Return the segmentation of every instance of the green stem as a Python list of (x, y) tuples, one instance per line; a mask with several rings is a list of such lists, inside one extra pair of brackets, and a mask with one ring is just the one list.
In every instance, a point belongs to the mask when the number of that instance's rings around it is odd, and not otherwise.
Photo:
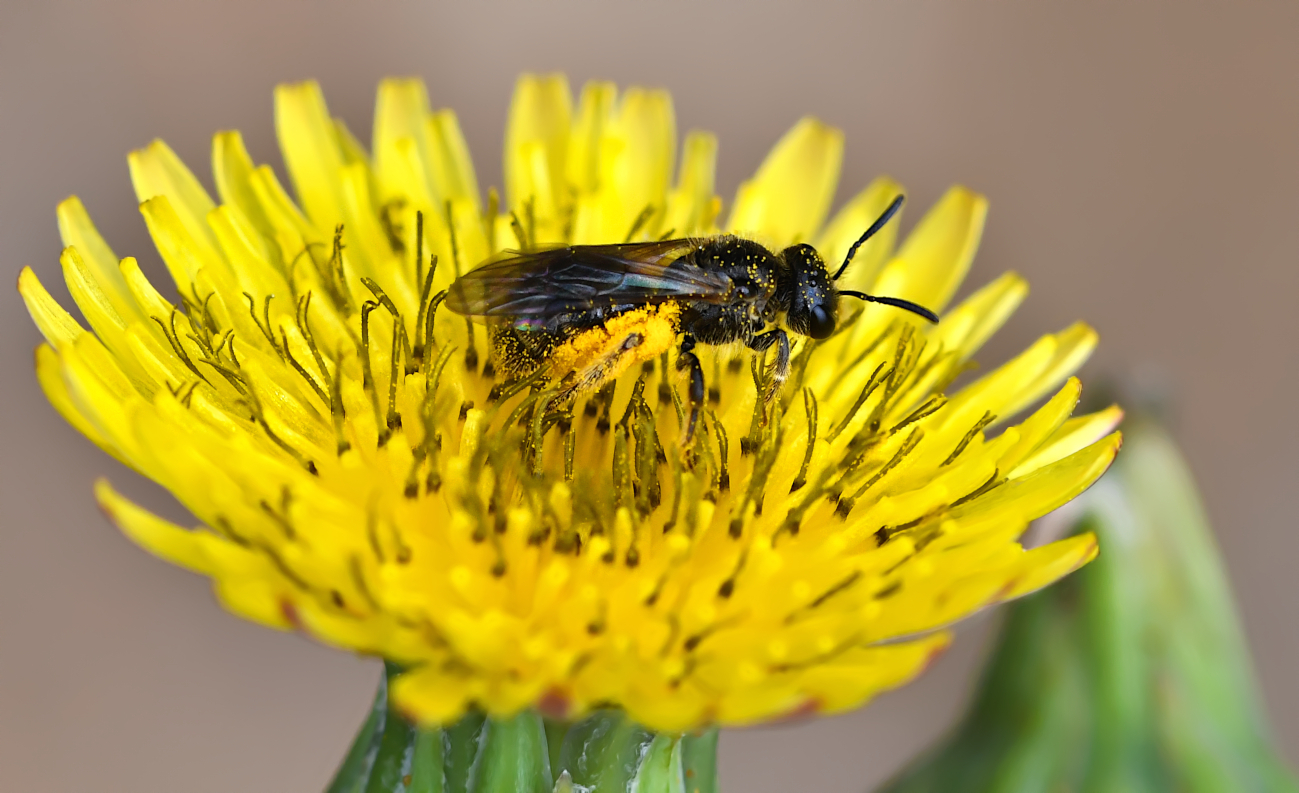
[(411, 724), (388, 704), (389, 681), (401, 670), (389, 663), (368, 716), (326, 793), (570, 793), (579, 789), (594, 793), (717, 793), (717, 731), (713, 729), (691, 734), (655, 734), (628, 720), (619, 710), (599, 711), (577, 722), (544, 721), (535, 711), (525, 711), (508, 718), (490, 718), (475, 712), (442, 729), (423, 729)]

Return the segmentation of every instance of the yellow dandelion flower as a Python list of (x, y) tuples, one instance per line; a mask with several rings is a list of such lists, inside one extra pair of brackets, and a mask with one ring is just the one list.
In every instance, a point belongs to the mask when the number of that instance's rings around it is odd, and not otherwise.
[[(400, 664), (392, 701), (420, 724), (448, 724), (473, 708), (501, 718), (533, 706), (572, 717), (612, 704), (655, 731), (752, 723), (800, 712), (841, 712), (914, 677), (949, 640), (945, 627), (976, 610), (1042, 587), (1093, 558), (1097, 545), (1090, 534), (1027, 550), (1017, 542), (1028, 522), (1076, 496), (1105, 470), (1118, 448), (1117, 409), (1070, 419), (1080, 386), (1071, 376), (1097, 341), (1081, 323), (1044, 337), (1012, 361), (949, 393), (977, 350), (1027, 294), (1023, 279), (1007, 273), (948, 309), (978, 247), (986, 200), (962, 187), (950, 190), (895, 250), (896, 222), (861, 248), (844, 282), (944, 311), (937, 326), (886, 306), (846, 305), (839, 332), (822, 342), (795, 336), (791, 377), (770, 404), (758, 396), (764, 368), (750, 351), (699, 347), (710, 394), (691, 448), (683, 450), (683, 382), (673, 366), (674, 307), (644, 311), (554, 354), (558, 369), (592, 366), (630, 329), (656, 340), (614, 369), (590, 372), (589, 387), (567, 401), (496, 361), (486, 330), (440, 305), (453, 278), (505, 248), (741, 233), (778, 247), (805, 240), (834, 262), (902, 188), (886, 178), (871, 184), (826, 223), (841, 161), (842, 133), (806, 118), (782, 138), (723, 218), (713, 182), (718, 142), (706, 132), (686, 135), (675, 181), (676, 127), (667, 93), (590, 83), (574, 106), (563, 77), (523, 77), (516, 90), (506, 133), (504, 197), (482, 196), (455, 114), (431, 109), (421, 82), (389, 79), (379, 89), (371, 152), (330, 114), (314, 82), (278, 88), (275, 121), (296, 202), (267, 165), (254, 165), (236, 131), (214, 136), (215, 199), (162, 141), (131, 154), (129, 167), (144, 219), (177, 288), (175, 303), (104, 242), (76, 197), (58, 207), (64, 277), (89, 331), (53, 300), (28, 268), (18, 286), (47, 342), (36, 351), (38, 377), (53, 406), (103, 450), (172, 491), (204, 525), (189, 531), (142, 510), (100, 482), (97, 497), (126, 535), (158, 556), (210, 577), (224, 606), (242, 617)], [(1045, 403), (1017, 424), (1006, 422), (1045, 398)]]

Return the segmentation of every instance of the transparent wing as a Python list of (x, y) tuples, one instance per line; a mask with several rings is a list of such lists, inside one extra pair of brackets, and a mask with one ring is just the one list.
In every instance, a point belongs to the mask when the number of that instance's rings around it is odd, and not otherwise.
[(467, 316), (526, 318), (545, 320), (580, 311), (630, 304), (652, 304), (675, 300), (726, 301), (732, 287), (731, 279), (681, 260), (697, 243), (682, 239), (642, 243), (561, 247), (527, 252), (512, 251), (463, 275), (451, 285), (445, 304), (452, 311)]

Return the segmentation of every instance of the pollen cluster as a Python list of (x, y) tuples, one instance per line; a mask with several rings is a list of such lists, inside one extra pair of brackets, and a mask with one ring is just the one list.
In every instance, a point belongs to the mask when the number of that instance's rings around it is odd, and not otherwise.
[[(506, 137), (506, 195), (482, 197), (454, 114), (430, 110), (422, 84), (400, 79), (381, 84), (371, 152), (329, 115), (315, 84), (284, 86), (276, 93), (276, 123), (296, 202), (267, 166), (253, 164), (236, 132), (218, 133), (212, 152), (217, 201), (161, 141), (131, 155), (131, 174), (146, 223), (175, 285), (174, 298), (155, 288), (133, 258), (117, 259), (75, 197), (59, 206), (63, 275), (89, 330), (51, 298), (29, 268), (18, 286), (47, 342), (37, 352), (37, 374), (53, 406), (102, 449), (172, 491), (202, 523), (190, 531), (145, 512), (101, 482), (96, 495), (125, 533), (153, 553), (210, 577), (223, 604), (245, 618), (401, 664), (392, 699), (419, 723), (446, 724), (473, 708), (504, 716), (532, 706), (565, 718), (612, 704), (648, 728), (670, 731), (848, 709), (915, 676), (949, 640), (944, 628), (980, 608), (1042, 587), (1089, 560), (1097, 550), (1090, 534), (1027, 550), (1017, 542), (1029, 521), (1073, 498), (1106, 469), (1118, 446), (1118, 410), (1071, 418), (1080, 384), (1070, 377), (1096, 343), (1082, 324), (1043, 338), (1015, 359), (954, 391), (973, 354), (1027, 294), (1022, 279), (1008, 274), (973, 292), (932, 327), (889, 307), (853, 305), (830, 339), (796, 337), (791, 377), (773, 401), (762, 400), (769, 366), (749, 351), (698, 347), (710, 393), (695, 438), (684, 444), (684, 381), (675, 366), (673, 307), (637, 312), (555, 350), (550, 371), (520, 375), (496, 364), (486, 328), (438, 308), (452, 279), (503, 248), (739, 232), (784, 245), (807, 240), (834, 262), (901, 188), (882, 178), (853, 199), (823, 230), (842, 152), (840, 133), (806, 119), (789, 132), (739, 194), (725, 224), (713, 192), (714, 138), (690, 133), (675, 182), (676, 128), (665, 93), (589, 84), (574, 111), (563, 79), (523, 77), (516, 91)], [(863, 246), (846, 281), (941, 310), (952, 298), (976, 250), (986, 208), (983, 198), (956, 187), (931, 210), (896, 251), (891, 230)]]

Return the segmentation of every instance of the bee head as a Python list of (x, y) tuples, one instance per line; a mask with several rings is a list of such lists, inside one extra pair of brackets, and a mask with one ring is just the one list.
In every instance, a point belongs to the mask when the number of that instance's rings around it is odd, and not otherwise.
[(836, 328), (838, 309), (838, 294), (830, 278), (823, 259), (811, 245), (801, 244), (786, 248), (781, 255), (784, 263), (778, 288), (786, 315), (786, 323), (792, 331), (816, 339), (824, 339), (831, 335)]

